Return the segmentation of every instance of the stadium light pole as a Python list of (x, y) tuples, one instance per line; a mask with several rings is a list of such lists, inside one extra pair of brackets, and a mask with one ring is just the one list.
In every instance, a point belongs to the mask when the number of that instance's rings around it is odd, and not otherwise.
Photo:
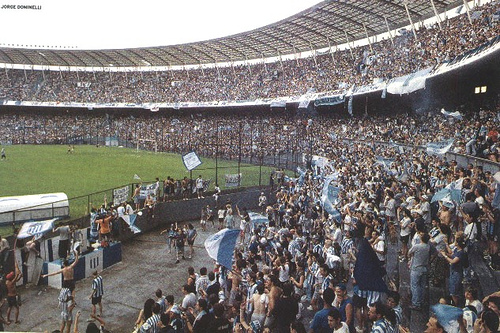
[(215, 184), (218, 184), (218, 152), (219, 144), (218, 140), (219, 136), (219, 122), (217, 119), (216, 123), (216, 127), (215, 136), (216, 134), (215, 143)]

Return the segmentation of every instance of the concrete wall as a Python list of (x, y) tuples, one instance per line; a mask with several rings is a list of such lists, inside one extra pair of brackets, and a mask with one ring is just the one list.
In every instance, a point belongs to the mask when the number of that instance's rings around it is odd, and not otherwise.
[[(138, 216), (135, 224), (143, 233), (156, 228), (165, 228), (172, 223), (199, 220), (201, 215), (201, 209), (207, 205), (211, 206), (212, 210), (216, 213), (215, 202), (214, 198), (211, 196), (203, 199), (194, 199), (169, 202), (161, 202), (156, 204), (153, 213), (154, 217), (150, 217), (145, 210), (142, 216)], [(219, 205), (224, 204), (229, 200), (233, 204), (233, 208), (237, 204), (240, 209), (245, 207), (249, 210), (254, 210), (258, 208), (258, 198), (261, 192), (265, 193), (269, 202), (275, 203), (275, 195), (271, 193), (270, 188), (263, 189), (257, 188), (250, 188), (243, 191), (225, 194), (220, 196), (218, 200)], [(119, 240), (124, 241), (133, 237), (133, 234), (123, 222), (120, 231)]]

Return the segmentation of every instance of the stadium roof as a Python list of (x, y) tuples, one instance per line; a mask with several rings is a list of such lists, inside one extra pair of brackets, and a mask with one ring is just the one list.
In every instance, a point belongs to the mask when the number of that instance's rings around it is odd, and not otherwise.
[(250, 31), (225, 37), (192, 43), (156, 47), (98, 50), (74, 50), (7, 48), (0, 48), (0, 63), (34, 66), (45, 66), (112, 67), (178, 66), (223, 63), (265, 58), (316, 50), (355, 41), (386, 32), (388, 25), (391, 30), (409, 25), (408, 12), (414, 23), (422, 21), (435, 15), (432, 2), (439, 13), (463, 4), (463, 0), (364, 0), (327, 0), (282, 21)]

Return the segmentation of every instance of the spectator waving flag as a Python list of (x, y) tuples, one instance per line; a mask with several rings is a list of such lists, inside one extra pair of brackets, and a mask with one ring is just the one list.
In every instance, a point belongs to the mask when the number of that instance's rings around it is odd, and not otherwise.
[(462, 120), (463, 118), (460, 112), (459, 111), (451, 112), (447, 111), (443, 108), (442, 107), (441, 112), (444, 116), (447, 116), (452, 117), (458, 120)]
[(214, 234), (210, 236), (206, 239), (204, 244), (206, 249), (209, 256), (225, 267), (230, 270), (232, 267), (233, 254), (237, 239), (240, 233), (239, 229), (229, 229), (225, 228)]

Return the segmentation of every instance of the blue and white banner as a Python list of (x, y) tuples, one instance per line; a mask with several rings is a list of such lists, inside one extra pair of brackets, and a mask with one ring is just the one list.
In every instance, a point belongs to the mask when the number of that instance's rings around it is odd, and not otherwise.
[(309, 100), (301, 100), (299, 103), (298, 108), (307, 109), (311, 101)]
[(427, 143), (426, 148), (426, 150), (427, 154), (432, 155), (444, 155), (451, 147), (453, 145), (454, 139), (450, 139), (438, 142), (433, 142)]
[(274, 100), (270, 103), (270, 107), (274, 107), (279, 108), (286, 107), (286, 100)]
[(329, 106), (336, 105), (344, 103), (345, 98), (344, 95), (335, 95), (337, 96), (324, 97), (317, 99), (314, 101), (314, 105), (317, 106)]
[(463, 118), (460, 112), (459, 111), (451, 112), (444, 110), (444, 108), (442, 108), (440, 112), (445, 116), (453, 117), (454, 118), (458, 120), (462, 120)]
[(45, 233), (52, 230), (54, 222), (58, 219), (51, 219), (49, 220), (34, 222), (30, 222), (24, 223), (19, 232), (17, 236), (18, 239), (22, 239), (31, 237), (35, 236), (37, 240)]
[(160, 186), (155, 182), (156, 183), (146, 184), (141, 186), (139, 195), (139, 199), (144, 200), (146, 199), (148, 195), (151, 195), (152, 198), (156, 200), (156, 194), (158, 190), (158, 186)]
[(448, 207), (458, 206), (462, 200), (462, 185), (463, 179), (459, 179), (449, 184), (444, 188), (434, 194), (431, 200), (431, 204), (433, 202), (439, 201)]
[(433, 68), (434, 67), (429, 67), (429, 68), (407, 75), (391, 79), (387, 85), (387, 92), (391, 94), (399, 94), (399, 95), (412, 93), (413, 92), (425, 88), (426, 78)]
[(131, 214), (129, 215), (124, 215), (121, 217), (129, 226), (131, 230), (134, 234), (140, 233), (141, 231), (136, 225), (135, 227), (135, 223), (137, 216), (137, 214)]
[(320, 201), (325, 211), (332, 215), (336, 215), (336, 210), (334, 205), (338, 204), (338, 195), (341, 188), (334, 186), (330, 183), (338, 178), (338, 173), (334, 173), (326, 177), (321, 195)]
[(329, 159), (325, 157), (316, 155), (313, 155), (311, 159), (311, 162), (312, 166), (316, 166), (320, 168), (324, 168), (329, 162)]
[(229, 229), (225, 228), (207, 238), (204, 243), (206, 249), (209, 256), (228, 269), (231, 270), (232, 266), (233, 256), (235, 246), (241, 230), (235, 229)]

